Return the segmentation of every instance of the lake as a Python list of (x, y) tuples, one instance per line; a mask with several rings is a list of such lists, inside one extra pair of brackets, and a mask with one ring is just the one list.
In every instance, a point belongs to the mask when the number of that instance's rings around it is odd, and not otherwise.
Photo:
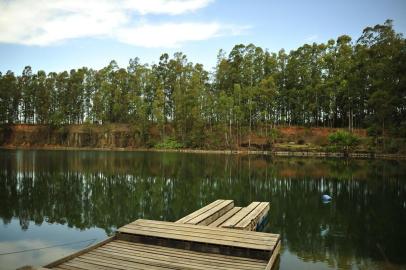
[[(406, 161), (275, 158), (268, 156), (146, 152), (16, 150), (0, 150), (0, 269), (12, 269), (27, 264), (39, 266), (104, 239), (119, 227), (138, 218), (173, 221), (217, 199), (233, 199), (236, 205), (245, 206), (254, 201), (269, 201), (271, 205), (269, 220), (263, 231), (281, 234), (282, 240), (281, 256), (276, 269), (406, 269)], [(323, 203), (321, 197), (324, 193), (333, 196), (331, 203)]]

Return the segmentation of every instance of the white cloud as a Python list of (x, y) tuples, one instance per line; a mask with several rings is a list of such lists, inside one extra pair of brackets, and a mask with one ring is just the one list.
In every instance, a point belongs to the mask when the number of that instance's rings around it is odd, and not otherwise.
[[(88, 37), (97, 37), (117, 39), (122, 42), (134, 45), (148, 47), (174, 47), (188, 41), (204, 40), (224, 34), (226, 29), (231, 30), (226, 34), (237, 34), (241, 32), (237, 26), (224, 26), (217, 22), (164, 22), (157, 24), (148, 23), (144, 18), (147, 14), (164, 14), (173, 16), (198, 10), (210, 4), (214, 0), (38, 0), (34, 1), (30, 0), (0, 0), (0, 42), (30, 45), (38, 45), (42, 46), (54, 44), (69, 39)], [(144, 23), (136, 23), (135, 17)]]
[(91, 36), (109, 35), (114, 29), (127, 23), (130, 19), (128, 13), (112, 1), (102, 0), (87, 0), (83, 1), (79, 0), (39, 0), (35, 1), (27, 0), (22, 0), (8, 1), (0, 0), (0, 42), (15, 43), (29, 45), (46, 45), (67, 39)]
[(147, 14), (151, 13), (156, 14), (168, 14), (175, 15), (203, 8), (214, 0), (126, 0), (125, 3), (126, 7), (133, 9), (137, 11), (142, 14)]
[(145, 24), (131, 28), (121, 29), (117, 34), (118, 39), (123, 42), (134, 45), (146, 47), (177, 47), (182, 43), (186, 41), (194, 41), (205, 40), (220, 34), (221, 26), (217, 23), (165, 23), (157, 25)]

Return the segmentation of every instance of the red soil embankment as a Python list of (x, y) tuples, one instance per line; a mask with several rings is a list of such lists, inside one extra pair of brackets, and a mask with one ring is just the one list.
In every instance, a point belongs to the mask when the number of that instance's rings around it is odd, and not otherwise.
[[(58, 127), (54, 127), (43, 125), (16, 124), (14, 125), (4, 126), (0, 128), (0, 145), (4, 147), (46, 147), (50, 148), (54, 147), (97, 148), (124, 148), (128, 149), (139, 148), (148, 148), (161, 141), (159, 128), (153, 126), (148, 129), (148, 143), (142, 140), (143, 136), (141, 130), (133, 125), (125, 124), (117, 124), (95, 125), (86, 124), (80, 125), (69, 125)], [(248, 134), (237, 140), (237, 137), (231, 139), (235, 142), (231, 150), (248, 150), (249, 144), (252, 150), (262, 150), (281, 149), (288, 144), (291, 146), (324, 146), (328, 144), (328, 135), (340, 129), (334, 128), (311, 128), (295, 126), (279, 126), (272, 131), (277, 134), (270, 142), (269, 129), (265, 132), (264, 128), (259, 128), (249, 136)], [(219, 135), (217, 144), (213, 144), (208, 138), (204, 145), (204, 149), (213, 150), (230, 149), (226, 142), (227, 138), (223, 138)], [(173, 136), (175, 132), (169, 124), (165, 129), (166, 136)], [(366, 130), (361, 129), (357, 129), (353, 132), (360, 137), (366, 137)], [(233, 136), (236, 136), (237, 132), (233, 132)], [(289, 149), (292, 150), (302, 150), (300, 149)]]

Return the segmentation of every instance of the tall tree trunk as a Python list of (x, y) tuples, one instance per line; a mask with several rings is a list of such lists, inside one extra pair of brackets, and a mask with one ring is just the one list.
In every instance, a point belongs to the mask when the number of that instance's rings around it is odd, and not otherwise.
[(383, 118), (382, 125), (382, 131), (383, 147), (383, 151), (384, 153), (386, 148), (385, 139), (385, 121)]
[(250, 105), (249, 112), (250, 115), (249, 116), (249, 150), (251, 147), (251, 128), (252, 122), (251, 107), (251, 102), (249, 102), (249, 107)]
[(230, 109), (230, 113), (229, 116), (230, 114), (229, 121), (229, 138), (230, 142), (229, 146), (231, 150), (231, 146), (232, 130), (232, 116), (231, 111)]

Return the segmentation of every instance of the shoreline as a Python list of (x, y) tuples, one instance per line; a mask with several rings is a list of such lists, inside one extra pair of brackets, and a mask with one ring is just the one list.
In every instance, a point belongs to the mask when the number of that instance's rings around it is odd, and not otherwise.
[(344, 153), (338, 152), (327, 152), (293, 151), (279, 150), (275, 151), (247, 150), (217, 150), (195, 149), (168, 149), (146, 148), (120, 148), (116, 147), (104, 148), (82, 147), (49, 146), (16, 146), (7, 145), (3, 146), (0, 146), (0, 149), (7, 150), (44, 150), (67, 151), (106, 151), (129, 152), (156, 152), (179, 153), (213, 154), (238, 155), (263, 155), (279, 157), (304, 157), (327, 158), (339, 158), (362, 159), (376, 159), (399, 160), (406, 160), (406, 155), (396, 154), (372, 153), (358, 153), (360, 152), (349, 153), (347, 157), (345, 157)]

